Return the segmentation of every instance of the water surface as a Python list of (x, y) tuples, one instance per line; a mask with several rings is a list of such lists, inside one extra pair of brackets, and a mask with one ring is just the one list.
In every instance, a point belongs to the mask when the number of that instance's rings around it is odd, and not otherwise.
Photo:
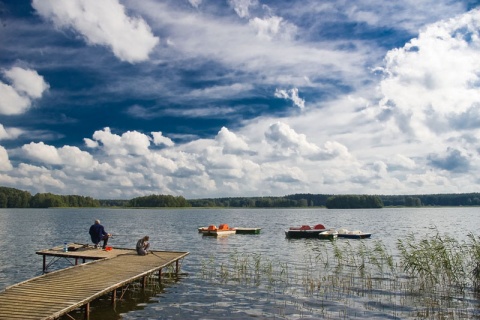
[[(220, 282), (217, 276), (205, 276), (205, 269), (230, 264), (233, 256), (239, 257), (253, 255), (261, 257), (262, 262), (271, 261), (276, 269), (288, 266), (291, 276), (295, 271), (302, 275), (305, 260), (322, 252), (324, 244), (315, 239), (285, 239), (284, 230), (291, 226), (323, 224), (327, 227), (344, 227), (351, 230), (357, 229), (373, 233), (371, 241), (380, 240), (394, 255), (396, 240), (412, 233), (420, 237), (437, 232), (450, 235), (460, 240), (466, 239), (468, 233), (478, 234), (479, 216), (477, 208), (421, 208), (417, 209), (398, 208), (394, 209), (359, 210), (294, 209), (179, 209), (150, 210), (142, 209), (0, 209), (0, 241), (4, 254), (0, 255), (0, 289), (41, 274), (42, 258), (34, 252), (68, 242), (89, 243), (88, 229), (95, 219), (100, 219), (108, 232), (116, 235), (109, 241), (112, 246), (133, 248), (137, 240), (146, 234), (150, 236), (152, 249), (191, 252), (181, 263), (182, 278), (144, 297), (132, 297), (129, 305), (101, 315), (105, 319), (213, 319), (227, 317), (233, 319), (264, 318), (294, 319), (304, 317), (327, 318), (406, 318), (415, 313), (415, 306), (405, 306), (405, 310), (400, 310), (401, 303), (393, 301), (390, 305), (382, 301), (383, 306), (374, 306), (368, 297), (343, 297), (339, 299), (325, 297), (318, 291), (306, 294), (304, 288), (295, 284), (277, 284), (273, 286), (264, 283)], [(205, 237), (197, 232), (197, 227), (225, 223), (235, 227), (260, 227), (263, 231), (257, 235), (233, 235), (222, 238)], [(473, 305), (480, 306), (474, 300)]]

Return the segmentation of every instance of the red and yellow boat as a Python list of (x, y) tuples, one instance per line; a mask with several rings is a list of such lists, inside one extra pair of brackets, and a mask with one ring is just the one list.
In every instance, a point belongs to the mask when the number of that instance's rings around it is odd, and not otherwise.
[(209, 225), (208, 227), (204, 227), (198, 228), (199, 232), (203, 234), (205, 236), (223, 236), (233, 234), (237, 233), (236, 232), (236, 228), (231, 228), (226, 224), (220, 224), (218, 228), (214, 225)]

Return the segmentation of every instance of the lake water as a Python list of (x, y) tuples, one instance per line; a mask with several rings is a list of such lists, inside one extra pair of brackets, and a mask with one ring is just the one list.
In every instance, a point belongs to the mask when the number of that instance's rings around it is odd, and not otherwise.
[[(307, 261), (329, 249), (325, 241), (313, 239), (285, 239), (284, 230), (291, 226), (323, 224), (327, 227), (357, 229), (374, 234), (367, 244), (379, 241), (396, 257), (396, 240), (410, 234), (420, 237), (434, 233), (447, 234), (463, 242), (469, 232), (479, 236), (480, 213), (478, 208), (386, 208), (374, 210), (280, 209), (167, 209), (163, 210), (129, 209), (0, 209), (0, 243), (3, 248), (0, 258), (0, 289), (41, 274), (42, 258), (34, 252), (68, 242), (89, 243), (88, 229), (95, 219), (100, 219), (108, 232), (115, 235), (108, 243), (113, 246), (133, 248), (138, 238), (149, 234), (152, 249), (191, 252), (181, 263), (182, 275), (178, 281), (166, 283), (164, 287), (133, 295), (113, 311), (105, 307), (108, 303), (93, 305), (92, 319), (252, 319), (345, 318), (386, 319), (421, 318), (416, 310), (422, 310), (423, 306), (405, 302), (396, 296), (396, 288), (382, 291), (380, 295), (340, 293), (325, 292), (311, 285), (313, 279), (319, 283), (328, 279), (309, 274)], [(259, 227), (263, 229), (259, 235), (232, 235), (220, 238), (206, 237), (198, 233), (197, 227), (225, 223), (233, 227)], [(454, 318), (480, 318), (478, 311), (480, 304), (476, 298), (468, 297), (468, 303), (453, 308)], [(248, 268), (254, 269), (255, 260), (261, 267), (261, 273), (267, 274), (260, 282), (252, 272), (242, 279), (232, 274), (238, 269), (228, 269), (229, 265), (245, 262), (249, 256)], [(273, 282), (266, 279), (269, 272), (279, 278)], [(360, 242), (351, 240), (354, 246)]]

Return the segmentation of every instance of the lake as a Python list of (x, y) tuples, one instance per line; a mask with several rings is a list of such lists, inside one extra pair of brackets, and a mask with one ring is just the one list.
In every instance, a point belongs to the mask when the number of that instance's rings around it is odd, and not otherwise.
[[(42, 258), (35, 251), (61, 245), (65, 242), (90, 243), (88, 229), (95, 219), (100, 219), (107, 232), (114, 234), (108, 245), (134, 248), (136, 241), (145, 235), (149, 235), (152, 249), (191, 252), (181, 263), (181, 277), (175, 281), (167, 281), (163, 287), (153, 286), (146, 292), (134, 292), (114, 310), (101, 301), (92, 307), (92, 319), (217, 319), (221, 318), (238, 319), (359, 318), (398, 319), (442, 316), (446, 312), (453, 316), (446, 318), (480, 318), (478, 297), (470, 294), (449, 299), (448, 305), (439, 309), (423, 305), (425, 300), (415, 300), (406, 289), (388, 281), (369, 276), (368, 281), (382, 284), (373, 289), (356, 275), (350, 275), (351, 287), (370, 287), (352, 290), (343, 282), (336, 288), (332, 281), (339, 281), (324, 273), (329, 263), (324, 260), (335, 251), (333, 244), (318, 239), (285, 239), (284, 230), (291, 226), (323, 224), (327, 227), (344, 227), (350, 230), (360, 230), (374, 234), (368, 241), (338, 239), (334, 241), (342, 248), (356, 248), (362, 243), (368, 247), (379, 241), (393, 257), (398, 257), (396, 242), (409, 233), (420, 238), (438, 233), (448, 235), (460, 241), (466, 241), (468, 232), (479, 236), (478, 227), (480, 223), (479, 207), (457, 208), (398, 208), (342, 210), (314, 209), (180, 209), (0, 209), (0, 244), (4, 247), (0, 256), (0, 289), (41, 274)], [(233, 227), (259, 227), (263, 229), (259, 235), (232, 235), (220, 238), (206, 237), (198, 233), (197, 227), (226, 223)]]

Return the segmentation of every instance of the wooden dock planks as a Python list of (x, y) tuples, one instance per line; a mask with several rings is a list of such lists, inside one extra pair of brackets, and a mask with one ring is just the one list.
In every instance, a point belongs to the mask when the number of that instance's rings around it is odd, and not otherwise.
[(147, 256), (138, 256), (134, 250), (124, 250), (120, 252), (109, 252), (110, 257), (56, 271), (31, 279), (9, 287), (0, 293), (0, 319), (55, 319), (129, 283), (145, 277), (168, 266), (189, 254), (188, 252), (155, 251)]

